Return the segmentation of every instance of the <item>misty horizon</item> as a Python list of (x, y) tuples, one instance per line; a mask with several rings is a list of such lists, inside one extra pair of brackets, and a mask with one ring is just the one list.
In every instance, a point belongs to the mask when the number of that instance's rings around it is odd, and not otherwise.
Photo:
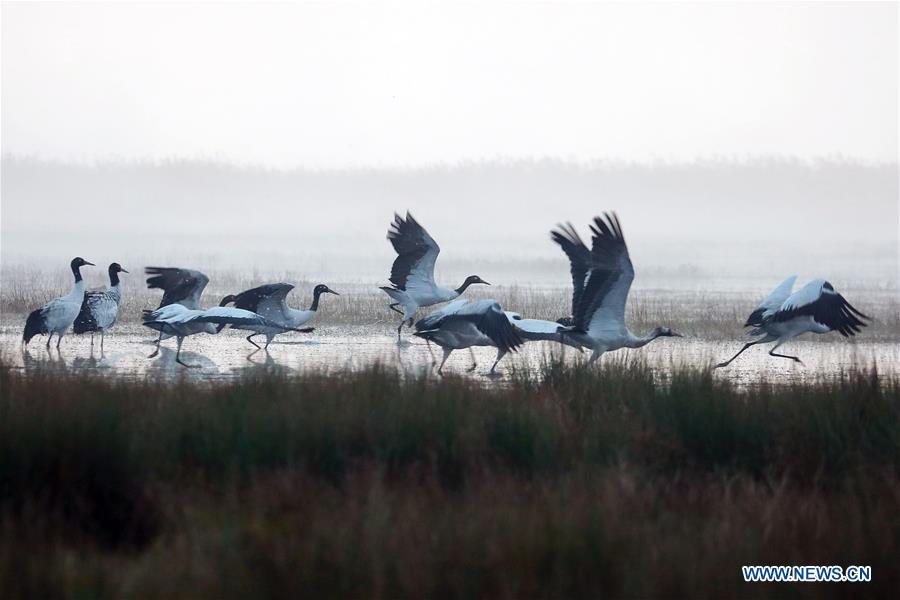
[[(739, 162), (725, 160), (669, 163), (599, 162), (587, 165), (547, 159), (539, 161), (513, 160), (399, 169), (271, 169), (205, 161), (118, 161), (87, 166), (7, 156), (2, 157), (3, 232), (2, 255), (6, 265), (32, 261), (51, 267), (72, 252), (141, 264), (201, 262), (206, 269), (231, 267), (271, 273), (289, 270), (320, 278), (384, 281), (394, 252), (384, 237), (393, 213), (411, 211), (443, 246), (437, 269), (453, 280), (468, 273), (499, 271), (511, 282), (567, 282), (564, 257), (548, 238), (549, 229), (569, 220), (586, 236), (590, 219), (606, 210), (618, 211), (639, 273), (650, 278), (772, 276), (795, 272), (845, 277), (897, 287), (898, 165), (870, 165), (844, 160), (809, 161), (775, 156)], [(49, 225), (47, 211), (57, 216)], [(734, 205), (750, 208), (736, 213)]]

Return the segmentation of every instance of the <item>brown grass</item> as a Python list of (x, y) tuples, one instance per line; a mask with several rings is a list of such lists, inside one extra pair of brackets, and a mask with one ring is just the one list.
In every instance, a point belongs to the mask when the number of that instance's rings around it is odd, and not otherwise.
[[(835, 381), (738, 389), (699, 371), (679, 369), (662, 385), (642, 363), (610, 364), (593, 373), (549, 362), (540, 375), (519, 378), (498, 389), (459, 379), (410, 379), (382, 368), (338, 376), (262, 370), (234, 383), (215, 385), (110, 381), (91, 374), (0, 371), (0, 581), (6, 597), (500, 597), (670, 597), (887, 596), (897, 590), (900, 537), (896, 509), (900, 495), (900, 383), (869, 372), (849, 373)], [(871, 564), (875, 578), (870, 584), (743, 584), (741, 564)]]

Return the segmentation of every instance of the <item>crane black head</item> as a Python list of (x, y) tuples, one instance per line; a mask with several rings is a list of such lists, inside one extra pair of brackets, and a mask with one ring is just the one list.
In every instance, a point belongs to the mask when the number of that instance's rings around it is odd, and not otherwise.
[(108, 270), (111, 285), (114, 286), (119, 284), (119, 280), (118, 273), (128, 273), (128, 271), (121, 267), (119, 263), (114, 262), (109, 265)]
[(478, 284), (491, 285), (489, 282), (482, 280), (479, 276), (475, 275), (469, 275), (465, 280), (462, 285), (458, 288), (456, 290), (458, 294), (462, 294), (470, 285), (474, 284)]
[(341, 295), (324, 284), (319, 284), (314, 287), (313, 293), (313, 300), (311, 305), (309, 309), (313, 311), (317, 310), (319, 301), (320, 295), (324, 293), (328, 293), (336, 295)]
[(87, 265), (94, 266), (94, 264), (80, 257), (76, 257), (71, 261), (70, 265), (73, 270)]
[(315, 296), (321, 295), (323, 293), (330, 293), (336, 295), (340, 295), (340, 294), (331, 289), (325, 284), (317, 284), (314, 289), (313, 292)]
[(80, 257), (75, 257), (70, 264), (71, 269), (75, 278), (76, 283), (82, 280), (80, 272), (80, 267), (88, 265), (89, 266), (94, 266), (94, 264)]

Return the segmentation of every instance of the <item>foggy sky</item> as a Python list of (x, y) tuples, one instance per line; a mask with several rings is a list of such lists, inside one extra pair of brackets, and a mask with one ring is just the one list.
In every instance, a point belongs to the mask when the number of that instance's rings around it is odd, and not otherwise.
[(614, 4), (433, 3), (349, 4), (2, 3), (2, 152), (81, 162), (109, 158), (208, 158), (269, 166), (339, 167), (361, 165), (417, 165), (500, 157), (555, 157), (578, 161), (595, 158), (691, 160), (699, 156), (778, 154), (804, 157), (838, 155), (873, 161), (895, 161), (898, 153), (898, 11), (896, 3)]

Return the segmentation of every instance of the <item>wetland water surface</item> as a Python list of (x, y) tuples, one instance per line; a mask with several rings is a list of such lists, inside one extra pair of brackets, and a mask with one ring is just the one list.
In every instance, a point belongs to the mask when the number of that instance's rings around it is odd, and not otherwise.
[[(5, 316), (0, 331), (0, 352), (9, 368), (91, 370), (117, 377), (228, 381), (258, 369), (275, 366), (298, 371), (307, 370), (337, 372), (364, 368), (375, 364), (396, 365), (411, 375), (427, 374), (433, 370), (432, 358), (424, 341), (404, 333), (404, 340), (399, 345), (390, 325), (321, 325), (311, 334), (296, 333), (279, 336), (266, 352), (255, 350), (245, 339), (246, 333), (227, 329), (217, 336), (201, 334), (186, 338), (181, 358), (196, 368), (187, 368), (175, 363), (175, 340), (164, 341), (159, 355), (151, 359), (153, 333), (134, 323), (119, 325), (106, 337), (105, 351), (101, 354), (98, 336), (92, 349), (89, 336), (66, 335), (60, 352), (45, 347), (46, 337), (36, 337), (25, 351), (21, 344), (21, 323)], [(853, 340), (845, 340), (836, 336), (829, 341), (796, 340), (781, 348), (782, 352), (799, 356), (803, 364), (768, 356), (768, 346), (751, 348), (727, 368), (716, 370), (716, 375), (749, 384), (763, 380), (786, 383), (836, 377), (852, 368), (877, 366), (879, 372), (888, 375), (900, 375), (900, 344), (866, 340), (864, 334)], [(663, 375), (674, 366), (710, 367), (735, 353), (743, 343), (740, 339), (729, 341), (685, 337), (660, 339), (639, 350), (622, 350), (604, 355), (600, 360), (646, 360), (649, 366)], [(516, 354), (508, 354), (500, 364), (501, 379), (516, 371), (536, 372), (548, 357), (562, 357), (567, 361), (585, 360), (590, 354), (548, 343), (529, 343)], [(454, 351), (444, 369), (443, 373), (484, 378), (497, 353), (491, 348), (476, 348), (477, 369), (469, 373), (472, 362), (468, 350)], [(433, 348), (436, 357), (440, 358), (440, 349)]]

